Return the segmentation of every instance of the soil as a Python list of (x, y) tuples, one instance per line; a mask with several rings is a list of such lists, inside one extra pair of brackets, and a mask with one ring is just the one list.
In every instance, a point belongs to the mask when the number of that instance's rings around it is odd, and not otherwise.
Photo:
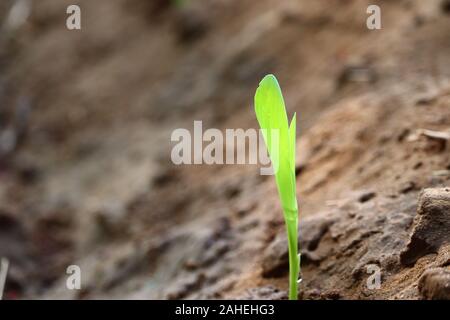
[[(359, 1), (191, 0), (180, 6), (170, 1), (112, 0), (76, 0), (82, 9), (82, 30), (68, 31), (65, 23), (68, 0), (10, 1), (0, 3), (0, 255), (11, 261), (4, 298), (61, 299), (241, 299), (287, 299), (288, 269), (284, 224), (274, 178), (260, 175), (258, 165), (174, 165), (170, 159), (172, 131), (177, 128), (192, 129), (194, 120), (202, 120), (204, 128), (257, 128), (252, 98), (259, 81), (266, 73), (276, 74), (282, 86), (289, 114), (298, 113), (297, 184), (300, 213), (299, 241), (302, 253), (302, 279), (298, 296), (303, 299), (449, 299), (450, 239), (450, 20), (448, 0)], [(368, 30), (365, 25), (367, 5), (377, 3), (382, 9), (382, 30)], [(74, 263), (82, 269), (82, 290), (68, 290), (66, 268)], [(16, 26), (10, 24), (12, 6), (31, 4), (29, 17)], [(368, 265), (380, 269), (382, 283), (375, 290), (367, 285), (371, 275)]]

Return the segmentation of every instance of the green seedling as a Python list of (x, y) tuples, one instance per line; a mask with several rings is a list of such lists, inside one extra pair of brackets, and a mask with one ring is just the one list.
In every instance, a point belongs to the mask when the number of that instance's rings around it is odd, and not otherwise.
[(272, 75), (266, 75), (260, 83), (255, 95), (255, 110), (257, 119), (262, 130), (262, 132), (275, 174), (275, 178), (282, 206), (287, 232), (289, 256), (289, 300), (297, 300), (297, 292), (298, 278), (300, 270), (300, 257), (298, 253), (297, 237), (298, 229), (298, 208), (296, 196), (295, 158), (296, 150), (296, 115), (295, 113), (289, 126), (282, 92), (277, 79)]

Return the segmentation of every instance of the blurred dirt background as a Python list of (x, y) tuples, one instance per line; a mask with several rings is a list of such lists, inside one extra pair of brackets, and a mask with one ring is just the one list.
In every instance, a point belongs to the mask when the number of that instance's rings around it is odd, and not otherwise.
[[(302, 283), (299, 290), (302, 299), (446, 299), (450, 298), (450, 181), (450, 1), (435, 0), (424, 1), (308, 0), (186, 0), (182, 2), (163, 0), (1, 0), (0, 9), (0, 255), (11, 263), (4, 298), (63, 299), (214, 299), (218, 298), (285, 299), (287, 286), (287, 250), (282, 216), (273, 177), (260, 176), (257, 165), (175, 166), (170, 162), (171, 132), (178, 127), (192, 129), (194, 120), (203, 120), (204, 128), (257, 128), (252, 99), (259, 81), (266, 73), (276, 73), (284, 92), (288, 110), (298, 114), (297, 187), (301, 211), (299, 240), (302, 250)], [(382, 31), (366, 29), (366, 8), (375, 2), (382, 9)], [(66, 30), (67, 5), (79, 4), (82, 11), (82, 31)], [(82, 290), (66, 289), (66, 268), (73, 263), (82, 269)], [(381, 271), (381, 288), (368, 289), (368, 265), (377, 265)]]

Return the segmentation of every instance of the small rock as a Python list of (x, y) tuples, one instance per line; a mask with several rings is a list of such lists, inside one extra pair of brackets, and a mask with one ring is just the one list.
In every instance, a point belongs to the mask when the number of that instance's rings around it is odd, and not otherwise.
[(403, 265), (412, 265), (421, 257), (430, 253), (436, 253), (443, 244), (450, 242), (450, 188), (430, 188), (424, 190), (420, 195), (415, 225), (409, 242), (406, 249), (400, 254), (400, 260)]
[(265, 251), (262, 263), (263, 274), (262, 272), (263, 277), (280, 277), (287, 273), (288, 269), (288, 254), (287, 241), (285, 236), (278, 235), (272, 242)]
[(450, 300), (450, 269), (440, 268), (434, 268), (425, 271), (422, 275), (419, 281), (418, 288), (421, 295), (424, 299), (431, 300)]

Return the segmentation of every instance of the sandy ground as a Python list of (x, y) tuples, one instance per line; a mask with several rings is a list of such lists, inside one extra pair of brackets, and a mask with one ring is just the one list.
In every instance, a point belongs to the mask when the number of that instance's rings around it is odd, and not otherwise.
[[(5, 27), (14, 0), (1, 3), (0, 72), (0, 254), (12, 262), (4, 297), (8, 298), (129, 299), (263, 298), (286, 299), (287, 277), (286, 249), (282, 215), (273, 178), (260, 176), (257, 165), (176, 166), (170, 161), (171, 133), (176, 128), (192, 129), (194, 120), (202, 120), (204, 128), (258, 128), (251, 100), (261, 77), (274, 72), (281, 83), (289, 113), (298, 112), (297, 185), (301, 212), (299, 240), (303, 254), (301, 299), (396, 299), (449, 298), (450, 238), (450, 196), (445, 188), (450, 186), (450, 6), (444, 1), (375, 1), (382, 9), (382, 30), (369, 31), (365, 26), (367, 6), (374, 1), (336, 0), (307, 1), (193, 0), (180, 7), (166, 1), (113, 0), (77, 1), (82, 9), (82, 31), (67, 31), (65, 8), (74, 1), (33, 0), (29, 18), (15, 29)], [(66, 290), (66, 268), (73, 263), (82, 269), (82, 290)], [(382, 276), (382, 286), (374, 290), (367, 289), (367, 265), (379, 266)]]

